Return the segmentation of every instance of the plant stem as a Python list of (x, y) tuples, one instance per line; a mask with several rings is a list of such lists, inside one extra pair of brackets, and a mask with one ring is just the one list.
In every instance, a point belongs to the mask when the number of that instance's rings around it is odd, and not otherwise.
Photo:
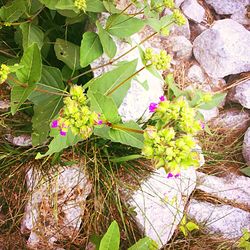
[(112, 128), (115, 129), (126, 131), (137, 133), (142, 134), (145, 132), (142, 130), (134, 129), (121, 126), (117, 125), (111, 125)]
[(147, 67), (145, 66), (143, 67), (127, 78), (119, 84), (116, 86), (105, 95), (109, 96), (110, 95), (123, 85), (125, 83), (141, 72), (143, 70)]

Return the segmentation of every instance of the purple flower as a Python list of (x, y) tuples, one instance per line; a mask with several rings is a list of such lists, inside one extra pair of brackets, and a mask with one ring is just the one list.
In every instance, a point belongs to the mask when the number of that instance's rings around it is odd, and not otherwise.
[(176, 178), (180, 176), (180, 173), (177, 173), (174, 177)]
[(102, 120), (98, 120), (97, 123), (98, 125), (102, 125), (103, 123), (103, 121)]
[(149, 111), (152, 113), (156, 111), (155, 110), (157, 109), (158, 104), (156, 103), (150, 103), (149, 107)]
[(58, 120), (53, 120), (51, 126), (53, 128), (57, 128), (58, 126)]
[(165, 101), (165, 96), (162, 96), (159, 98), (161, 102)]
[(60, 135), (62, 136), (66, 136), (66, 132), (62, 130), (60, 130)]
[(173, 176), (173, 175), (170, 171), (167, 176), (167, 178), (172, 178)]
[(205, 128), (205, 124), (202, 122), (200, 122), (201, 128), (204, 129)]

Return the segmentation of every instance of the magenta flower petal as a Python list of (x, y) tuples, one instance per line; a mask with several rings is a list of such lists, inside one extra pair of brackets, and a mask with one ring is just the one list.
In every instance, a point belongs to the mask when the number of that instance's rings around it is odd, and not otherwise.
[(201, 128), (204, 129), (205, 128), (205, 124), (202, 122), (200, 122)]
[(180, 176), (180, 173), (177, 173), (174, 177), (176, 178)]
[(62, 136), (66, 136), (66, 132), (62, 130), (60, 130), (60, 135)]
[(53, 120), (51, 124), (52, 129), (53, 128), (57, 128), (58, 126), (58, 120)]
[(162, 96), (159, 98), (161, 102), (165, 101), (165, 96)]
[(169, 174), (168, 172), (167, 178), (172, 178), (173, 176), (174, 175), (170, 172)]
[(156, 103), (150, 103), (149, 107), (149, 111), (152, 113), (156, 111), (155, 110), (157, 109), (158, 104)]
[(103, 121), (102, 120), (98, 120), (97, 124), (100, 125), (104, 124), (103, 123)]

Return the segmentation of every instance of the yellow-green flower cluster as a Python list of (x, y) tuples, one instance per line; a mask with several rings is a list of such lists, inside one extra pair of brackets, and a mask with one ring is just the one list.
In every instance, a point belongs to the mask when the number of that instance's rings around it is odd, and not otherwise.
[(167, 54), (165, 50), (161, 50), (159, 54), (153, 54), (153, 50), (151, 48), (147, 48), (145, 51), (145, 60), (148, 62), (150, 62), (155, 66), (157, 70), (165, 70), (169, 68), (170, 67), (171, 57), (171, 56)]
[(184, 25), (186, 22), (186, 20), (184, 16), (180, 11), (179, 9), (175, 9), (173, 12), (173, 18), (176, 24), (180, 26)]
[(80, 10), (85, 12), (87, 8), (86, 0), (75, 0), (74, 4), (76, 8)]
[(195, 149), (196, 143), (194, 137), (197, 132), (201, 130), (201, 123), (195, 118), (196, 113), (195, 109), (189, 107), (188, 103), (183, 97), (171, 102), (167, 100), (163, 100), (157, 105), (153, 119), (157, 122), (154, 127), (148, 126), (144, 133), (144, 139), (145, 137), (144, 145), (142, 152), (145, 157), (149, 159), (153, 159), (157, 168), (164, 167), (167, 172), (178, 173), (182, 167), (185, 169), (191, 166), (199, 167), (199, 153)]
[(175, 6), (174, 0), (163, 0), (164, 7), (171, 9), (173, 9)]
[(7, 80), (8, 76), (9, 72), (10, 74), (10, 69), (7, 65), (3, 64), (2, 64), (0, 68), (0, 84), (1, 84)]
[[(60, 127), (60, 135), (65, 136), (69, 127), (74, 135), (80, 135), (84, 140), (90, 137), (93, 132), (93, 126), (98, 122), (98, 117), (97, 113), (91, 111), (87, 105), (87, 99), (85, 95), (81, 86), (73, 85), (70, 90), (70, 97), (64, 98), (64, 103), (65, 105), (63, 109), (60, 113), (60, 118), (57, 120), (59, 124), (55, 123), (55, 127)], [(53, 122), (52, 125), (53, 128)]]

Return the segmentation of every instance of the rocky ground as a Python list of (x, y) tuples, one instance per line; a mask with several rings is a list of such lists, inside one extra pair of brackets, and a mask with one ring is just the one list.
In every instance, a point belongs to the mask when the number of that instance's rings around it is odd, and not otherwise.
[[(141, 46), (157, 48), (165, 49), (172, 55), (173, 59), (171, 71), (174, 73), (176, 81), (181, 88), (198, 88), (213, 93), (228, 92), (224, 102), (217, 108), (210, 110), (200, 110), (211, 129), (223, 138), (221, 148), (233, 149), (235, 142), (239, 140), (239, 146), (237, 150), (237, 159), (226, 155), (216, 161), (209, 153), (217, 153), (219, 143), (215, 141), (208, 145), (201, 139), (201, 146), (203, 150), (201, 154), (201, 166), (199, 171), (191, 170), (181, 172), (179, 177), (170, 177), (162, 170), (157, 171), (142, 182), (141, 187), (130, 195), (126, 205), (132, 207), (136, 213), (134, 217), (136, 223), (141, 232), (155, 240), (162, 247), (170, 242), (176, 234), (176, 230), (184, 214), (199, 224), (206, 233), (213, 235), (220, 235), (223, 239), (236, 240), (241, 237), (243, 228), (250, 230), (250, 180), (239, 171), (242, 166), (250, 166), (250, 28), (250, 0), (175, 0), (177, 4), (186, 16), (187, 21), (185, 25), (181, 27), (173, 26), (169, 37), (159, 36), (154, 37)], [(27, 235), (27, 243), (31, 248), (36, 249), (38, 244), (49, 244), (54, 250), (53, 244), (61, 239), (61, 235), (73, 238), (77, 235), (84, 215), (85, 207), (85, 201), (91, 190), (91, 184), (81, 164), (77, 164), (72, 167), (59, 167), (56, 173), (48, 173), (49, 180), (45, 178), (38, 180), (40, 173), (31, 166), (26, 175), (26, 182), (28, 189), (32, 191), (32, 196), (28, 198), (21, 224), (22, 228), (22, 233)], [(151, 102), (157, 101), (163, 92), (163, 85), (161, 81), (150, 74), (143, 72), (138, 78), (140, 82), (148, 81), (148, 89), (143, 88), (137, 81), (132, 81), (132, 86), (119, 110), (124, 120), (136, 120), (144, 114), (144, 120), (148, 119), (149, 113), (143, 113)], [(30, 138), (25, 135), (17, 138), (8, 133), (5, 139), (18, 146), (30, 146)], [(152, 32), (147, 26), (143, 31), (133, 37), (133, 46)], [(119, 54), (122, 54), (132, 46), (119, 41)], [(54, 211), (49, 208), (56, 198), (58, 220), (53, 219)], [(91, 65), (95, 67), (107, 61), (104, 56)], [(138, 51), (134, 50), (127, 59), (131, 60), (139, 57)], [(9, 109), (8, 101), (0, 101), (1, 110)], [(126, 0), (118, 1), (119, 8), (123, 9), (128, 4)], [(109, 69), (104, 67), (103, 71), (96, 72), (96, 76)], [(133, 8), (127, 10), (133, 14)], [(206, 162), (204, 166), (203, 154)], [(170, 13), (167, 9), (164, 14)]]

